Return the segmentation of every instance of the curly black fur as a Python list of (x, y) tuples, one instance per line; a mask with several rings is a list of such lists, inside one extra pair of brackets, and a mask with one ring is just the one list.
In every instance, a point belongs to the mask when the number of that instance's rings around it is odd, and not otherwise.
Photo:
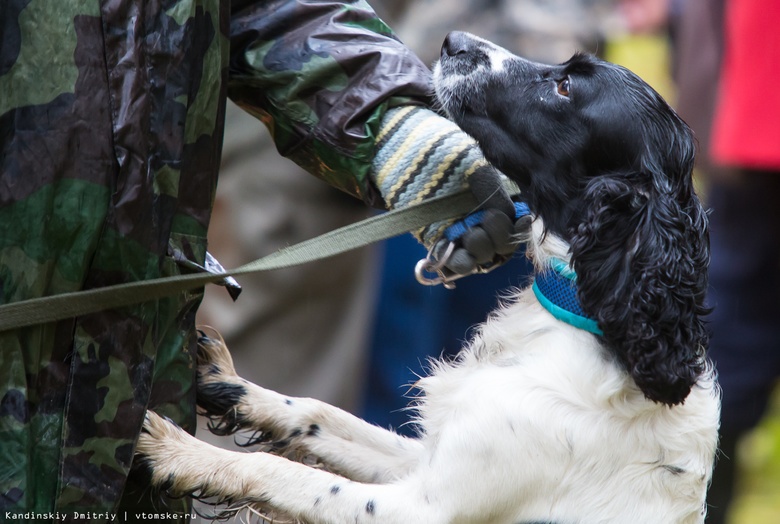
[[(584, 310), (596, 318), (607, 340), (648, 399), (671, 405), (682, 403), (705, 368), (705, 351), (709, 338), (702, 318), (707, 311), (704, 305), (709, 260), (708, 221), (706, 213), (694, 192), (692, 177), (695, 146), (692, 132), (663, 99), (636, 76), (624, 69), (613, 66), (607, 76), (623, 95), (618, 97), (627, 122), (610, 130), (611, 110), (605, 113), (602, 126), (608, 136), (607, 140), (620, 146), (615, 152), (606, 151), (590, 157), (591, 162), (607, 164), (611, 171), (586, 181), (580, 199), (579, 212), (568, 230), (575, 270), (578, 274), (579, 294)], [(613, 158), (617, 153), (627, 160), (621, 164)]]
[[(504, 62), (502, 71), (488, 73), (477, 91), (456, 92), (446, 108), (460, 126), (478, 140), (485, 154), (494, 165), (518, 183), (532, 211), (543, 219), (546, 229), (570, 242), (574, 268), (578, 274), (579, 296), (585, 312), (598, 320), (605, 340), (649, 399), (671, 405), (682, 403), (705, 368), (705, 349), (709, 340), (702, 320), (709, 258), (707, 216), (695, 194), (692, 179), (695, 144), (691, 130), (656, 92), (629, 70), (587, 55), (576, 55), (563, 65), (549, 66), (518, 59)], [(568, 92), (565, 97), (555, 90), (566, 79)], [(471, 39), (453, 45), (483, 45)], [(447, 67), (461, 67), (451, 59)]]
[(704, 354), (708, 337), (702, 317), (706, 312), (704, 305), (709, 254), (706, 231), (707, 216), (694, 196), (681, 206), (674, 194), (650, 191), (647, 197), (636, 197), (636, 181), (609, 177), (593, 180), (586, 192), (589, 203), (582, 221), (573, 233), (571, 246), (575, 268), (578, 274), (579, 297), (585, 311), (596, 318), (608, 342), (646, 396), (652, 400), (672, 405), (684, 401), (693, 385), (705, 370)]

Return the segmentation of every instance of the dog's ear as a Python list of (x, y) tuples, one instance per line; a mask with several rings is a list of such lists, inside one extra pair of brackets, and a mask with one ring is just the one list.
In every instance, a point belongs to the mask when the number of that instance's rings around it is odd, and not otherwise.
[(706, 290), (709, 249), (706, 214), (692, 188), (689, 168), (678, 180), (676, 188), (672, 186), (668, 177), (643, 173), (602, 176), (590, 179), (583, 201), (585, 207), (571, 239), (572, 259), (578, 277), (579, 297), (585, 312), (597, 320), (608, 344), (615, 352), (646, 397), (654, 401), (670, 405), (682, 403), (703, 371), (707, 335), (702, 319), (707, 310), (703, 304)]

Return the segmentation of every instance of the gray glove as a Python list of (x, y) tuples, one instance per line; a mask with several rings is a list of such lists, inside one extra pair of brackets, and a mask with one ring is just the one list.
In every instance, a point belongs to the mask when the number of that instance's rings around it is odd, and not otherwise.
[(488, 208), (471, 214), (446, 229), (443, 237), (432, 249), (428, 260), (435, 261), (445, 279), (453, 280), (458, 276), (486, 272), (502, 264), (512, 256), (522, 239), (527, 237), (533, 219), (526, 204), (517, 202), (512, 205), (512, 217), (494, 208)]

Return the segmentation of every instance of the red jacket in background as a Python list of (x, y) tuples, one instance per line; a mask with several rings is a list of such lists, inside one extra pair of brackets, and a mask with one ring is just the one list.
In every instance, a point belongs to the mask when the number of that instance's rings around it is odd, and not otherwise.
[(711, 151), (714, 162), (725, 165), (771, 170), (780, 169), (780, 3), (776, 0), (739, 0), (727, 2), (725, 17), (725, 44), (720, 83), (720, 91), (714, 117)]

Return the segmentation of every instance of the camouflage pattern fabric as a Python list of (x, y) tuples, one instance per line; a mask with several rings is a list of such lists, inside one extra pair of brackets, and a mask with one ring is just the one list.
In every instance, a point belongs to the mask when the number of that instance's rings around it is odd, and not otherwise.
[[(429, 72), (394, 36), (363, 1), (332, 2), (311, 0), (235, 1), (233, 7), (221, 0), (4, 0), (0, 6), (0, 224), (0, 303), (175, 274), (189, 269), (169, 256), (176, 251), (202, 267), (206, 251), (205, 237), (215, 188), (227, 93), (270, 127), (280, 151), (326, 181), (370, 202), (379, 201), (367, 177), (379, 124), (388, 107), (426, 99)], [(194, 432), (194, 314), (202, 294), (196, 292), (52, 324), (0, 333), (0, 520), (10, 513), (58, 511), (77, 521), (76, 513), (111, 514), (125, 507), (156, 507), (144, 493), (143, 479), (128, 478), (136, 439), (148, 406)], [(169, 507), (187, 510), (184, 500)]]
[[(229, 95), (239, 106), (260, 118), (270, 129), (279, 152), (331, 184), (378, 207), (383, 207), (382, 199), (368, 179), (375, 143), (384, 113), (390, 108), (404, 104), (426, 102), (431, 91), (429, 70), (412, 52), (398, 42), (388, 27), (376, 17), (365, 2), (334, 2), (313, 0), (256, 2), (251, 0), (234, 0), (231, 33), (232, 46), (246, 50), (231, 57)], [(330, 19), (335, 8), (339, 15)]]

